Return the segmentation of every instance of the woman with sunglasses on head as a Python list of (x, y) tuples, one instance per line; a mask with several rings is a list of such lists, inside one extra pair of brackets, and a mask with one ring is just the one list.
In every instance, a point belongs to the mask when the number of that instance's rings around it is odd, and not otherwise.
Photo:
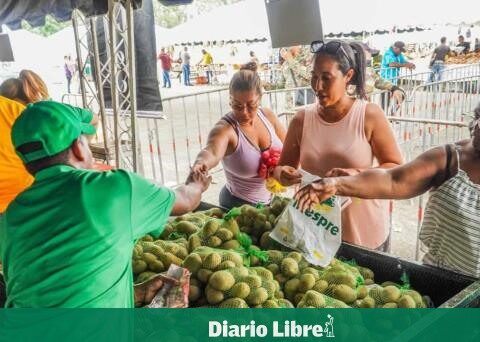
[[(373, 167), (386, 169), (402, 164), (402, 158), (392, 131), (383, 111), (376, 105), (365, 101), (365, 57), (363, 47), (359, 44), (340, 41), (331, 41), (327, 43), (317, 41), (310, 44), (314, 57), (311, 85), (317, 96), (317, 102), (298, 111), (290, 124), (279, 163), (274, 172), (274, 177), (285, 186), (300, 183), (302, 175), (296, 170), (300, 167), (311, 174), (324, 177), (355, 175)], [(383, 202), (376, 200), (362, 200), (354, 199), (351, 204), (342, 211), (342, 219), (343, 241), (374, 249), (384, 249), (388, 234), (386, 227), (386, 208)], [(356, 97), (349, 96), (346, 91), (349, 85), (355, 85)]]
[(460, 141), (454, 144), (438, 147), (428, 150), (412, 161), (401, 166), (386, 170), (370, 170), (352, 177), (342, 177), (326, 178), (301, 190), (296, 196), (299, 200), (302, 210), (336, 194), (366, 198), (403, 199), (412, 198), (432, 190), (427, 203), (419, 237), (426, 248), (423, 262), (429, 264), (449, 269), (478, 278), (480, 277), (480, 103), (475, 110), (475, 116), (470, 125), (471, 139)]
[(196, 159), (192, 168), (192, 172), (206, 172), (222, 162), (226, 178), (226, 184), (221, 191), (219, 198), (220, 205), (226, 208), (236, 207), (245, 204), (270, 203), (271, 195), (265, 187), (265, 178), (259, 174), (262, 152), (272, 148), (281, 150), (286, 133), (285, 129), (272, 111), (266, 108), (261, 108), (262, 82), (256, 71), (256, 65), (248, 64), (234, 75), (230, 83), (230, 104), (232, 111), (223, 117), (210, 132), (208, 139), (207, 146), (201, 150)]

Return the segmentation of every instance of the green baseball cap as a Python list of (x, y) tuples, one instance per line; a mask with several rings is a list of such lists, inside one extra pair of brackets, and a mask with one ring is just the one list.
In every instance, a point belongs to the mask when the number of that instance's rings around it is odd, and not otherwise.
[(11, 135), (13, 144), (17, 153), (24, 163), (27, 163), (47, 157), (55, 155), (69, 148), (78, 137), (83, 134), (95, 134), (96, 130), (90, 123), (94, 115), (90, 111), (53, 101), (41, 101), (35, 103), (29, 104), (13, 124)]

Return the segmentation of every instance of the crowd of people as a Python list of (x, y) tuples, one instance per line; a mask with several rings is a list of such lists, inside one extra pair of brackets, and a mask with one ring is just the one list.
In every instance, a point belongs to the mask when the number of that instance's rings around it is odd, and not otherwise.
[[(403, 92), (395, 83), (395, 68), (415, 68), (402, 56), (406, 45), (398, 41), (386, 52), (382, 64), (393, 73), (378, 76), (371, 66), (372, 55), (379, 53), (361, 43), (334, 40), (312, 42), (309, 51), (296, 47), (282, 50), (286, 82), (295, 87), (310, 85), (311, 90), (286, 130), (272, 110), (261, 106), (262, 82), (256, 70), (258, 60), (252, 51), (250, 60), (231, 78), (229, 90), (230, 109), (212, 129), (206, 145), (197, 156), (184, 185), (173, 190), (153, 183), (134, 173), (123, 170), (95, 171), (87, 137), (95, 133), (96, 117), (87, 110), (49, 100), (48, 89), (39, 76), (30, 71), (22, 71), (19, 77), (5, 81), (0, 87), (0, 252), (7, 292), (6, 307), (134, 307), (135, 297), (146, 293), (134, 293), (131, 264), (131, 253), (135, 241), (147, 233), (158, 237), (170, 215), (181, 215), (196, 209), (211, 180), (209, 171), (222, 162), (227, 182), (219, 194), (220, 205), (226, 208), (247, 204), (269, 204), (273, 195), (265, 188), (265, 175), (259, 173), (263, 152), (274, 149), (282, 152), (277, 165), (267, 172), (283, 186), (297, 185), (303, 180), (300, 168), (322, 179), (299, 190), (295, 196), (303, 209), (312, 207), (335, 194), (354, 198), (342, 212), (342, 241), (377, 250), (384, 250), (387, 239), (385, 199), (410, 198), (433, 189), (419, 236), (427, 249), (423, 262), (479, 278), (480, 274), (480, 106), (470, 126), (471, 138), (429, 150), (410, 163), (404, 163), (392, 130), (382, 109), (368, 100), (374, 86), (390, 90), (392, 98), (403, 101)], [(191, 57), (186, 46), (176, 62), (182, 64), (183, 83), (190, 86)], [(159, 56), (164, 67), (163, 86), (171, 87), (169, 74), (173, 60), (163, 48)], [(199, 64), (207, 66), (214, 62), (212, 56), (204, 49)], [(435, 50), (434, 66), (447, 49), (441, 46)], [(150, 285), (159, 289), (163, 283), (156, 281)]]
[[(161, 49), (158, 58), (162, 71), (162, 77), (163, 79), (162, 88), (171, 88), (171, 74), (173, 70), (173, 64), (178, 63), (181, 67), (179, 75), (182, 84), (186, 86), (193, 86), (192, 82), (191, 63), (191, 56), (187, 46), (186, 45), (179, 54), (177, 59), (174, 59), (172, 55), (172, 51), (163, 47)], [(205, 74), (207, 84), (212, 84), (214, 76), (213, 71), (213, 65), (214, 63), (212, 54), (205, 49), (202, 49), (202, 59), (195, 65), (201, 68)]]

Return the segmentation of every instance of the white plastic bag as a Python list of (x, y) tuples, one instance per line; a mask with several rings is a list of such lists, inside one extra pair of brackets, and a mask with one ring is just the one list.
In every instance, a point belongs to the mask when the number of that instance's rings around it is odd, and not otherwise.
[[(297, 207), (297, 202), (293, 201), (287, 206), (281, 215), (274, 229), (270, 235), (271, 238), (288, 247), (296, 250), (302, 253), (308, 262), (320, 266), (327, 266), (333, 258), (341, 245), (342, 239), (341, 216), (342, 200), (339, 196), (334, 196), (323, 202), (314, 209), (301, 212)], [(302, 175), (303, 173), (301, 188), (315, 181), (321, 178), (313, 175), (301, 170)], [(343, 207), (350, 204), (343, 200)]]

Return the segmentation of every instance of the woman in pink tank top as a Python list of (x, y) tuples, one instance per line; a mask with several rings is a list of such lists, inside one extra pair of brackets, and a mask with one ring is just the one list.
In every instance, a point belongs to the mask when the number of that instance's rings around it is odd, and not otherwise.
[[(402, 158), (392, 131), (384, 113), (378, 106), (365, 101), (365, 56), (362, 46), (356, 43), (348, 43), (340, 41), (322, 42), (312, 42), (312, 51), (315, 55), (311, 84), (317, 96), (317, 103), (307, 106), (296, 114), (289, 127), (280, 162), (274, 173), (276, 178), (284, 185), (297, 184), (302, 179), (296, 168), (300, 167), (310, 173), (323, 177), (354, 175), (372, 167), (391, 168), (402, 163)], [(343, 241), (374, 249), (381, 249), (388, 236), (386, 225), (386, 210), (383, 202), (375, 200), (361, 200), (353, 198), (351, 204), (342, 211)], [(356, 85), (357, 99), (347, 95), (346, 91), (349, 84)]]
[(192, 168), (192, 172), (206, 172), (222, 162), (226, 178), (226, 184), (221, 191), (219, 198), (220, 205), (227, 208), (237, 207), (243, 204), (270, 203), (271, 195), (265, 187), (265, 180), (259, 174), (262, 152), (271, 148), (281, 150), (286, 133), (285, 129), (273, 112), (266, 108), (260, 108), (262, 92), (262, 86), (260, 78), (256, 71), (249, 69), (242, 69), (234, 75), (230, 83), (230, 103), (232, 111), (221, 119), (210, 132), (207, 145), (198, 155)]

